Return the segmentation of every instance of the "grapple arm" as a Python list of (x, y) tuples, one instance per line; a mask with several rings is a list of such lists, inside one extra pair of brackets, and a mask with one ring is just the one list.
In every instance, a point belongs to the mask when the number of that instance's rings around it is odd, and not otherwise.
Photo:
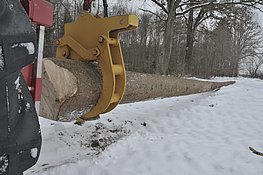
[(81, 117), (82, 120), (87, 120), (95, 117), (103, 113), (108, 112), (115, 108), (121, 100), (123, 96), (126, 84), (126, 76), (123, 58), (119, 40), (119, 32), (136, 29), (138, 25), (138, 20), (137, 16), (131, 15), (110, 17), (106, 18), (99, 18), (93, 17), (89, 12), (84, 15), (79, 17), (76, 22), (70, 23), (65, 25), (65, 33), (63, 37), (57, 41), (58, 46), (57, 51), (57, 58), (67, 58), (79, 60), (93, 61), (97, 60), (101, 69), (103, 79), (101, 95), (95, 107), (89, 112)]

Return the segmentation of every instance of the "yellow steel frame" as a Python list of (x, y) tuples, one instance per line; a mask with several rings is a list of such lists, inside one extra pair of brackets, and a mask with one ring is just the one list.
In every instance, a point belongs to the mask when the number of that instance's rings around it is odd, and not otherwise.
[(126, 76), (123, 58), (119, 40), (119, 32), (135, 29), (138, 27), (138, 19), (136, 15), (117, 16), (106, 18), (93, 17), (90, 13), (85, 13), (84, 15), (79, 17), (75, 22), (66, 24), (64, 36), (57, 41), (58, 46), (56, 56), (58, 58), (68, 58), (77, 60), (98, 61), (101, 69), (103, 79), (101, 95), (96, 105), (89, 112), (82, 116), (79, 120), (88, 120), (98, 116), (100, 114), (108, 112), (115, 108), (122, 98), (123, 97), (126, 85)]

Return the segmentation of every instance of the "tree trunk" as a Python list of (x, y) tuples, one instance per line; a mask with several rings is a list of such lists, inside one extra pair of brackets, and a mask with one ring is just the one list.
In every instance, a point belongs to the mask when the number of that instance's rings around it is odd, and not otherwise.
[[(71, 121), (79, 117), (92, 108), (96, 103), (100, 95), (102, 81), (100, 71), (98, 65), (94, 63), (71, 60), (45, 59), (43, 66), (44, 67), (43, 74), (43, 89), (41, 103), (41, 110), (40, 115), (48, 119), (66, 121)], [(125, 94), (122, 103), (141, 101), (157, 98), (162, 98), (204, 92), (219, 88), (225, 85), (233, 84), (233, 82), (216, 83), (179, 78), (171, 76), (165, 76), (127, 72), (127, 85)]]
[(167, 73), (171, 57), (172, 49), (172, 44), (174, 20), (175, 16), (174, 13), (176, 13), (172, 10), (169, 14), (165, 25), (165, 29), (164, 33), (162, 46), (160, 56), (159, 54), (158, 65), (158, 73), (162, 75), (168, 74)]
[(186, 74), (190, 74), (193, 72), (191, 71), (192, 63), (193, 48), (194, 42), (194, 30), (193, 26), (194, 22), (193, 10), (192, 9), (189, 13), (188, 21), (187, 26), (187, 39), (186, 43), (185, 60), (185, 72)]

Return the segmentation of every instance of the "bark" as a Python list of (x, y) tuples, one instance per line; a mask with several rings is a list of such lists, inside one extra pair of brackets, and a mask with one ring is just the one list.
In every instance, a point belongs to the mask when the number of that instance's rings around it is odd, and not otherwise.
[[(96, 63), (92, 63), (70, 60), (46, 59), (44, 60), (43, 83), (43, 89), (41, 103), (41, 111), (40, 115), (46, 118), (54, 120), (69, 121), (73, 120), (84, 114), (84, 112), (89, 111), (96, 103), (100, 95), (101, 89), (101, 81), (102, 83), (99, 67)], [(127, 73), (127, 85), (125, 94), (122, 103), (141, 101), (157, 98), (169, 97), (210, 91), (226, 85), (232, 84), (235, 82), (224, 82), (220, 83), (200, 81), (174, 77), (175, 76), (166, 76), (128, 72)]]
[(175, 2), (174, 2), (170, 0), (167, 1), (168, 5), (168, 16), (165, 25), (165, 29), (163, 35), (163, 41), (160, 54), (159, 53), (158, 62), (158, 73), (162, 75), (163, 75), (167, 74), (171, 57), (173, 40), (173, 36), (174, 24), (176, 16), (175, 6), (176, 6), (180, 3), (179, 1)]
[(170, 14), (165, 25), (165, 29), (163, 38), (163, 42), (161, 52), (159, 56), (158, 69), (158, 73), (160, 73), (162, 75), (168, 74), (167, 73), (171, 57), (172, 50), (172, 46), (173, 30), (174, 19), (173, 18), (174, 15)]
[(187, 74), (191, 74), (192, 72), (191, 73), (192, 59), (193, 52), (194, 40), (194, 35), (195, 29), (193, 28), (194, 22), (193, 10), (192, 9), (189, 13), (189, 15), (187, 25), (187, 39), (186, 44), (185, 61), (185, 73)]

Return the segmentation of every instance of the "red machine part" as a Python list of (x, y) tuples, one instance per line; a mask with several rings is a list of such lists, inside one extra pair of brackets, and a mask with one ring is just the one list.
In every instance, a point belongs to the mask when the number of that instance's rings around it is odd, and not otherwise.
[(52, 3), (49, 2), (45, 0), (29, 0), (29, 9), (28, 14), (32, 21), (38, 25), (42, 25), (46, 27), (51, 27), (53, 23), (53, 13), (54, 9)]
[(40, 102), (41, 98), (42, 90), (42, 80), (41, 76), (40, 78), (35, 76), (36, 73), (35, 72), (36, 67), (35, 64), (30, 64), (22, 69), (21, 72), (28, 86), (32, 96), (35, 102)]
[[(30, 87), (32, 87), (33, 83), (32, 82), (33, 76), (32, 78), (34, 67), (33, 69), (33, 64), (31, 64), (27, 66), (22, 69), (21, 72), (23, 75), (27, 85)], [(31, 91), (31, 88), (30, 89)]]
[(28, 14), (28, 15), (32, 21), (34, 23), (37, 25), (41, 25), (47, 27), (51, 27), (53, 23), (53, 13), (54, 11), (53, 4), (48, 1), (50, 0), (20, 0), (21, 3)]
[(38, 26), (37, 29), (37, 34), (39, 35), (38, 42), (39, 42), (38, 49), (38, 57), (36, 61), (32, 64), (25, 67), (21, 70), (22, 73), (31, 92), (33, 98), (35, 102), (35, 106), (38, 113), (39, 111), (40, 106), (39, 108), (41, 98), (42, 90), (42, 80), (41, 76), (42, 68), (42, 61), (43, 55), (44, 39), (45, 27), (51, 27), (53, 23), (53, 13), (54, 11), (53, 4), (46, 0), (20, 0), (21, 3), (25, 9), (33, 23), (34, 23)]
[(83, 6), (83, 10), (90, 11), (91, 8), (91, 4), (93, 0), (85, 0)]

